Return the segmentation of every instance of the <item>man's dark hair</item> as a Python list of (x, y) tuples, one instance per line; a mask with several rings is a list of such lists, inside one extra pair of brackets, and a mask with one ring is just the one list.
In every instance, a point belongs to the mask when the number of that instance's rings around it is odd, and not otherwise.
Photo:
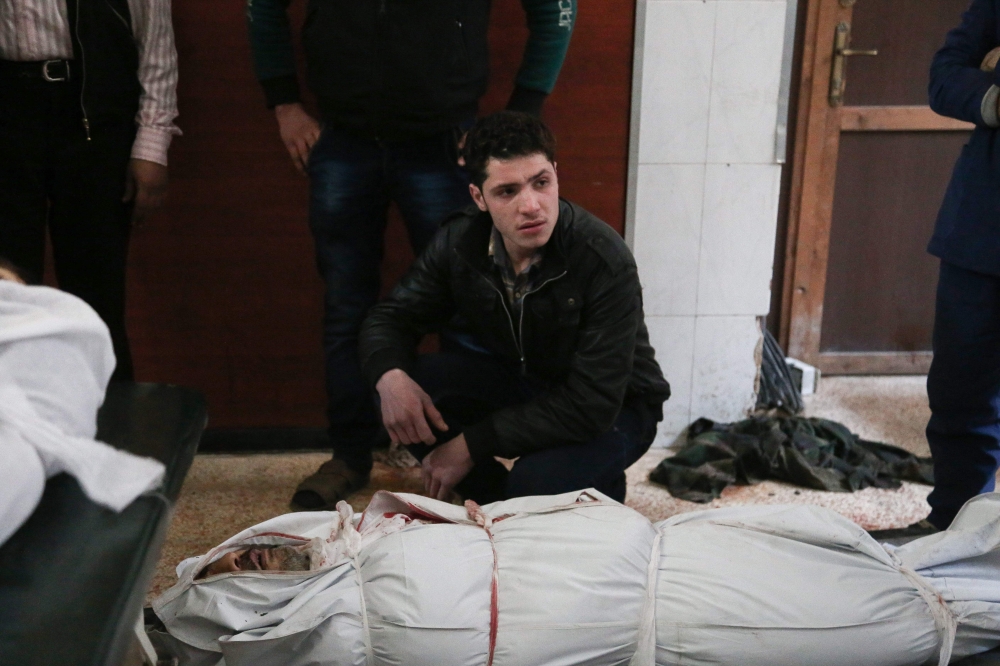
[(30, 283), (31, 281), (25, 271), (15, 264), (4, 257), (0, 255), (0, 268), (8, 270), (17, 276), (26, 283)]
[(473, 184), (481, 188), (487, 177), (486, 168), (490, 158), (505, 160), (542, 153), (551, 162), (555, 163), (555, 140), (550, 130), (539, 118), (526, 113), (510, 111), (502, 111), (479, 119), (468, 133), (463, 151), (463, 155)]

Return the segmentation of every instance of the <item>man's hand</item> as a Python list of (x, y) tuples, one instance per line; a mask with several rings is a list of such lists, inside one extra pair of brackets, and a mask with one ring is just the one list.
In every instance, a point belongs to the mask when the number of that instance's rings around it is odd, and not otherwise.
[(404, 444), (412, 444), (423, 442), (429, 445), (437, 441), (428, 425), (427, 419), (441, 431), (447, 431), (448, 427), (427, 393), (401, 369), (394, 369), (384, 373), (375, 386), (380, 396), (383, 422), (393, 443)]
[(131, 159), (126, 173), (125, 191), (122, 202), (133, 202), (132, 226), (140, 226), (151, 213), (163, 205), (166, 199), (168, 184), (168, 168), (158, 163), (140, 159)]
[(274, 109), (279, 126), (279, 130), (281, 138), (292, 159), (293, 163), (300, 173), (305, 174), (310, 152), (313, 146), (319, 138), (321, 131), (319, 123), (307, 113), (301, 103), (279, 104)]
[(425, 457), (422, 463), (422, 474), (425, 490), (429, 496), (447, 502), (454, 486), (467, 476), (474, 465), (469, 452), (464, 435), (459, 436), (436, 448)]

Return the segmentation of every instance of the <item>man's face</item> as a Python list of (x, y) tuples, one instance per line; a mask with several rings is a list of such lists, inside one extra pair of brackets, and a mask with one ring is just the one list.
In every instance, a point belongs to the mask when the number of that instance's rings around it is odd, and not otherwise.
[(471, 184), (470, 189), (473, 198), (479, 208), (490, 213), (494, 224), (504, 238), (507, 249), (513, 253), (529, 256), (549, 241), (558, 218), (559, 210), (559, 198), (556, 165), (540, 152), (532, 155), (504, 160), (490, 158), (486, 169), (487, 177), (481, 188)]
[(280, 546), (257, 546), (228, 553), (210, 564), (199, 574), (198, 578), (216, 575), (223, 573), (242, 571), (308, 571), (310, 563), (309, 553), (302, 548), (286, 545)]

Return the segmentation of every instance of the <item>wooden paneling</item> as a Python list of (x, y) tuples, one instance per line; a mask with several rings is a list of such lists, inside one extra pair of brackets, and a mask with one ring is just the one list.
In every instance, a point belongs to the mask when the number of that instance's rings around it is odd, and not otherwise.
[[(244, 0), (174, 0), (173, 11), (180, 63), (179, 124), (185, 133), (171, 149), (171, 189), (168, 207), (134, 235), (130, 264), (128, 317), (138, 379), (188, 385), (206, 392), (212, 426), (323, 426), (324, 401), (320, 341), (322, 287), (314, 268), (312, 244), (307, 225), (307, 181), (295, 172), (278, 137), (276, 124), (253, 77), (246, 34)], [(574, 39), (556, 91), (547, 102), (544, 116), (557, 134), (562, 191), (622, 232), (624, 218), (634, 3), (590, 0), (581, 4)], [(527, 34), (518, 0), (495, 0), (491, 35), (493, 85), (482, 103), (483, 113), (503, 108), (510, 93)], [(383, 279), (386, 287), (396, 281), (412, 259), (398, 216), (393, 211), (387, 235)], [(300, 26), (304, 2), (292, 2), (293, 23)]]
[(853, 352), (824, 352), (819, 355), (818, 368), (825, 375), (863, 374), (886, 375), (918, 375), (927, 374), (930, 368), (933, 354), (929, 352), (885, 352), (875, 353)]
[(812, 364), (817, 364), (823, 307), (832, 205), (839, 140), (839, 112), (828, 104), (833, 36), (836, 25), (849, 16), (849, 11), (834, 0), (808, 0), (800, 88), (800, 102), (796, 124), (795, 152), (789, 208), (788, 231), (783, 285), (782, 330), (781, 343), (789, 355)]
[(971, 130), (975, 127), (970, 123), (938, 115), (927, 106), (862, 106), (840, 108), (840, 131), (851, 132), (874, 131), (964, 131)]

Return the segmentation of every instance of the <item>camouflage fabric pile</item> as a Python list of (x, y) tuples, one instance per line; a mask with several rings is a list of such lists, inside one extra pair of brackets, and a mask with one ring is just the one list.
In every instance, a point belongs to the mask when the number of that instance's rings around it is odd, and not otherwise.
[(704, 418), (694, 422), (689, 428), (686, 444), (677, 454), (662, 461), (650, 474), (650, 479), (665, 486), (674, 497), (703, 504), (719, 497), (723, 489), (731, 485), (746, 485), (765, 480), (777, 480), (816, 490), (851, 492), (869, 487), (896, 488), (904, 481), (933, 484), (933, 467), (929, 458), (919, 458), (900, 448), (861, 439), (837, 422), (816, 418), (781, 416), (757, 416), (737, 423), (719, 424)]

